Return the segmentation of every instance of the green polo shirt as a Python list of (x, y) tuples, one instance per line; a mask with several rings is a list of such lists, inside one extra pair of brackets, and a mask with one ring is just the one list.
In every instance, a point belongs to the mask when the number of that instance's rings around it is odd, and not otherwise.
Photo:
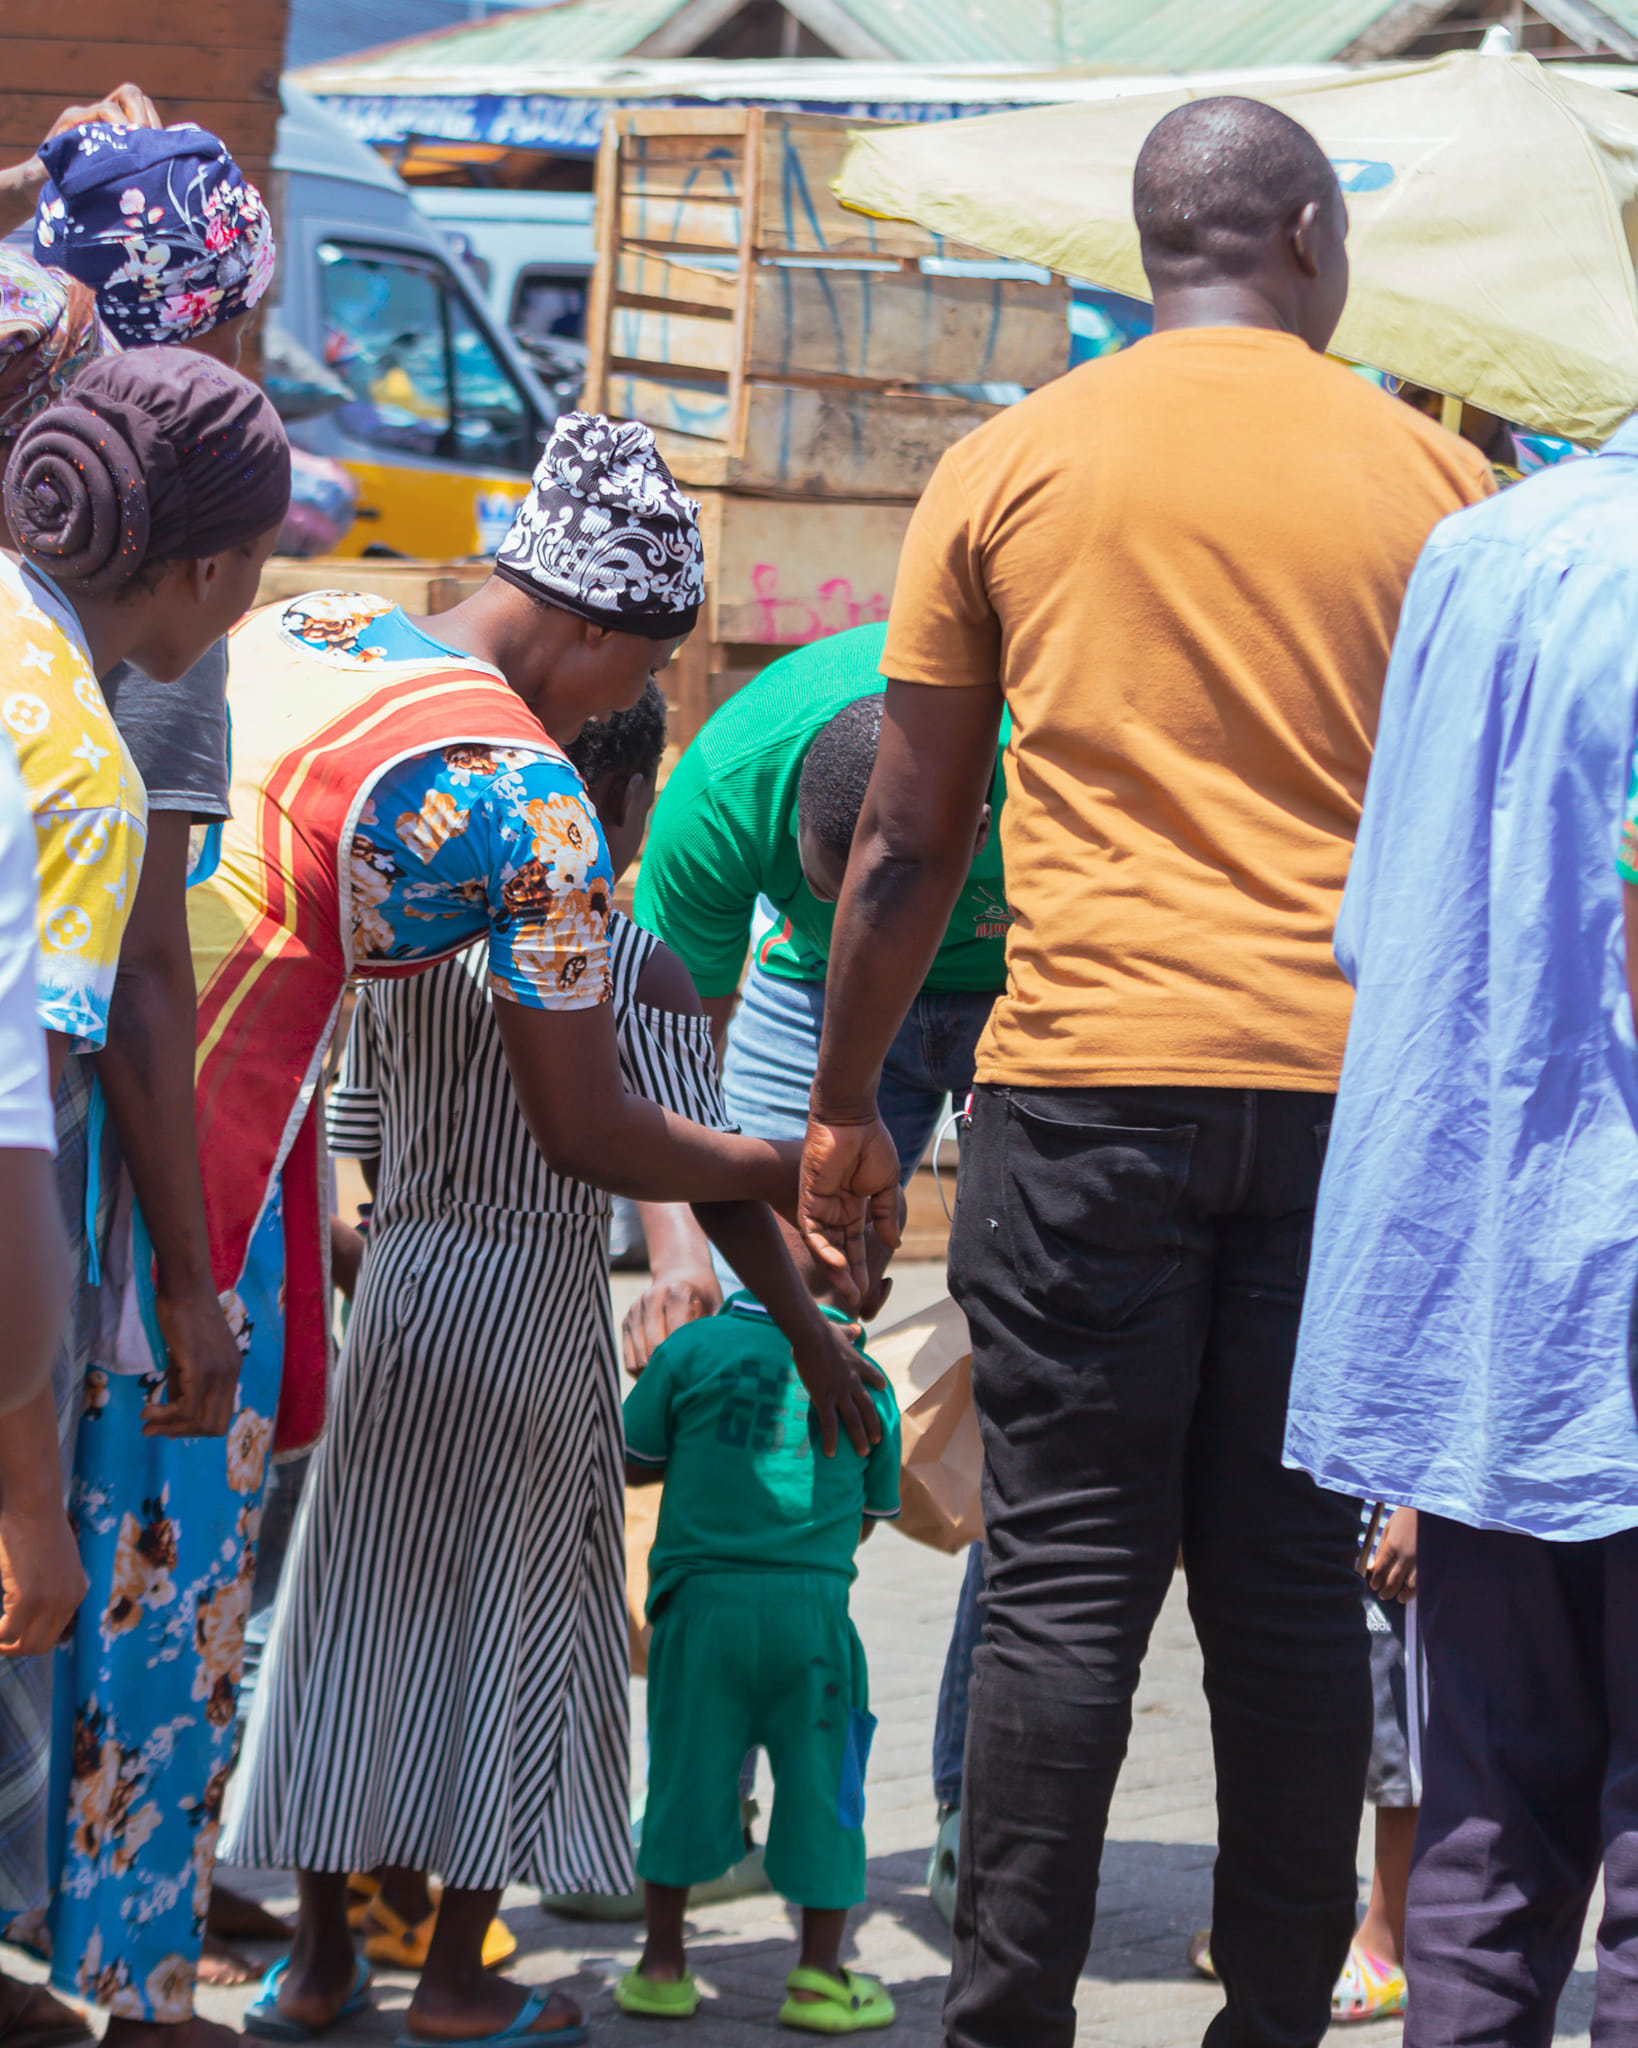
[(627, 1455), (632, 1462), (664, 1469), (664, 1488), (649, 1568), (649, 1616), (684, 1577), (701, 1572), (824, 1573), (852, 1582), (862, 1519), (896, 1517), (899, 1508), (900, 1429), (891, 1388), (870, 1390), (883, 1425), (882, 1439), (862, 1459), (842, 1432), (833, 1457), (824, 1456), (816, 1417), (794, 1366), (790, 1346), (767, 1314), (748, 1294), (735, 1294), (717, 1315), (684, 1325), (661, 1345), (623, 1404)]
[[(762, 672), (713, 714), (674, 767), (653, 811), (635, 896), (635, 918), (682, 958), (703, 998), (731, 995), (740, 982), (758, 896), (768, 898), (779, 922), (758, 942), (757, 963), (769, 974), (800, 981), (824, 981), (835, 906), (817, 901), (802, 878), (797, 835), (797, 794), (808, 746), (823, 726), (849, 703), (884, 689), (879, 667), (887, 626), (878, 624), (854, 628), (792, 652)], [(930, 991), (996, 993), (1006, 986), (1005, 941), (1008, 922), (999, 827), (1004, 785), (999, 753), (991, 788), (991, 832), (973, 865), (924, 986)]]

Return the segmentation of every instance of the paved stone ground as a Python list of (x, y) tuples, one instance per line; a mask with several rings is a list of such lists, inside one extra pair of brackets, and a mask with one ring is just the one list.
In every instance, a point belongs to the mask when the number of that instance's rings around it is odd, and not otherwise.
[[(1214, 1824), (1211, 1771), (1199, 1667), (1178, 1581), (1156, 1631), (1136, 1706), (1131, 1750), (1114, 1805), (1105, 1856), (1098, 1925), (1078, 1999), (1077, 2048), (1194, 2048), (1219, 2002), (1216, 1989), (1193, 1976), (1186, 1963), (1187, 1936), (1208, 1921)], [(853, 1922), (849, 1960), (889, 1982), (899, 2006), (899, 2023), (880, 2038), (902, 2048), (940, 2048), (939, 2016), (949, 1953), (947, 1932), (928, 1901), (924, 1880), (934, 1823), (928, 1776), (934, 1703), (962, 1566), (883, 1530), (863, 1551), (853, 1610), (871, 1662), (873, 1705), (880, 1721), (869, 1777), (870, 1897)], [(676, 2030), (703, 2048), (754, 2048), (790, 2037), (774, 2024), (785, 1974), (794, 1960), (792, 1916), (782, 1902), (767, 1895), (700, 1910), (691, 1920), (692, 1960), (709, 2000), (692, 2028)], [(587, 2006), (595, 2048), (653, 2048), (661, 2028), (617, 2014), (609, 1987), (639, 1952), (640, 1928), (568, 1922), (543, 1913), (528, 1891), (510, 1892), (503, 1910), (521, 1945), (514, 1972), (523, 1982), (562, 1982)], [(399, 2035), (413, 1979), (389, 1971), (377, 1977), (375, 2013), (328, 2036), (341, 2048), (372, 2048)], [(1586, 2044), (1593, 1982), (1589, 1941), (1561, 2009), (1557, 2040)], [(907, 1315), (943, 1289), (936, 1269), (902, 1273), (892, 1310)], [(200, 2006), (211, 2017), (236, 2024), (250, 1993), (205, 1992)], [(234, 1877), (284, 1910), (293, 1905), (290, 1880)], [(1362, 2048), (1400, 2048), (1397, 2023), (1356, 2030)], [(643, 1685), (633, 1682), (634, 1724), (641, 1727)], [(1369, 1826), (1362, 1836), (1362, 1870), (1369, 1869)], [(634, 1285), (617, 1284), (622, 1307)]]

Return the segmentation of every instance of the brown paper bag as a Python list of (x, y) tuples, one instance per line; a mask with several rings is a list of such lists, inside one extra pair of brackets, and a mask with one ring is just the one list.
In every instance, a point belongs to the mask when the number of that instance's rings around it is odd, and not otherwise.
[(981, 1501), (982, 1445), (971, 1394), (971, 1343), (964, 1316), (947, 1296), (927, 1310), (866, 1339), (867, 1349), (891, 1382), (901, 1414), (901, 1511), (897, 1526), (903, 1534), (944, 1552), (955, 1553), (983, 1535)]
[(627, 1488), (625, 1498), (625, 1537), (626, 1593), (632, 1674), (646, 1677), (649, 1644), (653, 1630), (644, 1613), (648, 1587), (648, 1559), (657, 1529), (663, 1487), (656, 1485)]

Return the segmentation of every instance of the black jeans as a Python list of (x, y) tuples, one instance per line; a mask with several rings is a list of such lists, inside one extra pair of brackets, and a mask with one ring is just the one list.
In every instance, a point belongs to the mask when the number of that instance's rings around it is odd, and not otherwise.
[(950, 1286), (973, 1328), (974, 1393), (985, 1445), (986, 1614), (974, 1671), (946, 2037), (951, 2048), (1070, 2048), (1076, 1983), (1088, 1952), (1109, 1803), (1126, 1748), (1140, 1663), (1182, 1547), (1211, 1717), (1219, 1810), (1212, 1949), (1227, 1999), (1205, 2036), (1211, 2048), (1309, 2048), (1328, 2028), (1330, 1994), (1355, 1926), (1355, 1857), (1371, 1731), (1368, 1641), (1353, 1561), (1359, 1534), (1358, 1506), (1281, 1465), (1283, 1430), (1317, 1186), (1332, 1107), (1330, 1095), (1177, 1087), (1061, 1091), (981, 1088), (967, 1142), (950, 1254)]

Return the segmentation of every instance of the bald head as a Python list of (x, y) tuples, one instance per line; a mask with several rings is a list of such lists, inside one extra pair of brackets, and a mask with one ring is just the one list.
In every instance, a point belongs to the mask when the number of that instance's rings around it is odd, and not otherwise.
[(1137, 159), (1132, 197), (1145, 270), (1155, 295), (1157, 316), (1167, 296), (1248, 287), (1273, 294), (1283, 302), (1282, 316), (1275, 321), (1323, 348), (1346, 296), (1346, 211), (1335, 173), (1315, 138), (1294, 120), (1264, 103), (1236, 96), (1219, 96), (1184, 105), (1166, 116), (1153, 128)]

